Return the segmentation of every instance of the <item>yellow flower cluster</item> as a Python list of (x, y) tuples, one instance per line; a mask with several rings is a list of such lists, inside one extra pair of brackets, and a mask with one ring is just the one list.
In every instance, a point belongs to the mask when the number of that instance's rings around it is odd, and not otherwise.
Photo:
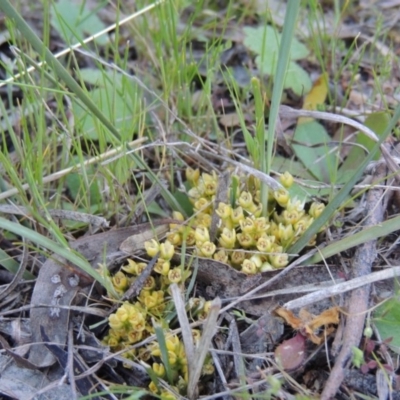
[[(189, 247), (193, 247), (197, 255), (226, 263), (248, 275), (285, 267), (288, 263), (287, 249), (294, 243), (323, 211), (325, 204), (313, 202), (307, 210), (303, 202), (290, 196), (287, 189), (293, 184), (293, 177), (287, 172), (280, 177), (283, 188), (269, 194), (268, 209), (268, 216), (262, 216), (262, 207), (260, 199), (260, 182), (252, 176), (245, 178), (234, 177), (236, 183), (234, 193), (229, 193), (231, 204), (221, 202), (215, 206), (215, 198), (218, 187), (218, 178), (215, 172), (208, 174), (189, 168), (185, 171), (187, 179), (191, 186), (188, 194), (194, 210), (193, 220), (187, 225), (183, 224), (185, 218), (180, 212), (173, 212), (172, 217), (178, 222), (170, 225), (170, 230), (165, 241), (161, 243), (155, 239), (145, 242), (144, 246), (148, 257), (159, 256), (154, 269), (155, 273), (148, 277), (135, 301), (123, 303), (109, 318), (109, 332), (103, 341), (115, 350), (121, 350), (154, 334), (153, 320), (158, 322), (161, 326), (166, 326), (166, 315), (172, 311), (169, 305), (169, 288), (172, 283), (183, 284), (190, 275), (190, 270), (174, 265), (173, 260), (175, 249), (184, 243)], [(183, 343), (177, 335), (171, 335), (167, 327), (165, 333), (169, 364), (172, 369), (174, 389), (185, 396), (188, 379), (188, 366)], [(127, 264), (111, 277), (106, 269), (100, 272), (109, 278), (117, 293), (123, 294), (146, 267), (146, 263), (129, 260)], [(166, 378), (165, 366), (161, 360), (161, 353), (158, 343), (153, 343), (146, 347), (141, 347), (136, 350), (128, 350), (123, 354), (129, 358), (138, 358), (145, 362), (149, 362), (156, 376)], [(191, 320), (201, 320), (206, 318), (209, 312), (211, 303), (203, 298), (189, 298), (186, 309)], [(176, 398), (152, 382), (148, 388), (162, 399)], [(215, 239), (211, 239), (210, 230), (213, 213), (219, 217), (218, 228)], [(204, 375), (213, 373), (214, 369), (210, 356), (204, 364), (203, 371)], [(200, 331), (192, 330), (195, 346), (199, 344), (201, 335)]]
[[(269, 214), (268, 218), (262, 216), (262, 205), (260, 201), (260, 182), (252, 176), (242, 183), (235, 194), (236, 201), (234, 205), (220, 202), (214, 211), (215, 194), (218, 186), (218, 179), (215, 173), (209, 174), (188, 168), (186, 172), (187, 179), (192, 186), (188, 193), (195, 214), (192, 229), (178, 224), (171, 224), (168, 240), (178, 246), (185, 240), (188, 246), (195, 246), (197, 254), (202, 257), (211, 258), (221, 262), (227, 263), (247, 274), (253, 274), (285, 267), (288, 263), (288, 255), (285, 251), (291, 245), (296, 242), (303, 233), (322, 212), (325, 204), (314, 202), (306, 213), (304, 202), (290, 196), (287, 190), (293, 183), (293, 176), (286, 171), (280, 178), (281, 182), (284, 187), (272, 193), (269, 202)], [(211, 242), (209, 230), (213, 212), (217, 214), (220, 219), (218, 236), (216, 242)], [(175, 211), (172, 216), (179, 221), (184, 221), (183, 215)], [(309, 244), (315, 244), (315, 236)]]
[[(186, 393), (188, 378), (188, 365), (184, 345), (177, 335), (170, 334), (166, 338), (166, 344), (168, 359), (173, 375), (173, 379), (177, 386), (173, 388), (180, 393)], [(152, 363), (152, 369), (158, 377), (165, 379), (166, 373), (164, 364), (161, 361)], [(203, 375), (209, 375), (213, 374), (214, 370), (211, 357), (206, 357), (202, 372)], [(152, 343), (149, 347), (149, 351), (152, 357), (161, 360), (161, 351), (158, 343)], [(193, 341), (196, 348), (199, 345), (201, 337), (201, 331), (194, 329), (192, 332)], [(154, 393), (158, 393), (158, 388), (153, 382), (149, 384), (149, 389)], [(163, 392), (161, 392), (161, 396), (163, 396)]]
[[(187, 271), (182, 271), (181, 267), (170, 268), (170, 262), (174, 252), (174, 247), (169, 241), (159, 244), (155, 239), (145, 243), (145, 247), (149, 257), (159, 253), (160, 261), (157, 268), (155, 276), (149, 276), (145, 282), (137, 300), (133, 302), (124, 302), (115, 313), (111, 314), (108, 321), (110, 329), (107, 336), (102, 340), (116, 351), (121, 350), (144, 339), (154, 333), (154, 329), (152, 325), (152, 318), (163, 325), (167, 308), (167, 301), (165, 294), (168, 294), (170, 284), (184, 281), (191, 273)], [(167, 333), (166, 345), (168, 350), (169, 363), (173, 374), (173, 380), (176, 385), (175, 389), (181, 394), (186, 395), (188, 376), (187, 361), (184, 346), (178, 336)], [(166, 374), (165, 367), (161, 361), (160, 349), (157, 343), (152, 343), (150, 346), (124, 352), (126, 358), (139, 359), (146, 362), (152, 361), (152, 369), (158, 377), (164, 378)], [(115, 289), (120, 293), (124, 293), (146, 266), (146, 263), (140, 262), (128, 259), (128, 263), (110, 279)], [(191, 319), (204, 319), (208, 315), (211, 302), (206, 301), (202, 298), (191, 298), (188, 303), (188, 309)], [(174, 398), (167, 392), (159, 388), (152, 382), (149, 386), (150, 390), (164, 399)], [(210, 357), (205, 361), (203, 374), (212, 374), (214, 370)], [(201, 336), (200, 330), (192, 330), (195, 346), (199, 343)], [(164, 267), (167, 262), (169, 267)]]

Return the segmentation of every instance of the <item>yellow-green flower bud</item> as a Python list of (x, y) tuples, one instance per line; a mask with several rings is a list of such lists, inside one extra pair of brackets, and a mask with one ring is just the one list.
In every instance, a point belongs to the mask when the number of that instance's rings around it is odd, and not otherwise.
[(325, 207), (326, 206), (322, 203), (317, 202), (313, 202), (310, 207), (308, 214), (315, 219), (319, 217), (323, 211)]
[(160, 244), (159, 249), (160, 247), (160, 258), (164, 259), (166, 261), (170, 261), (174, 254), (174, 247), (167, 239), (165, 242)]
[(204, 212), (202, 212), (198, 214), (197, 215), (195, 218), (195, 225), (198, 226), (202, 226), (208, 228), (211, 226), (212, 216)]
[(215, 260), (222, 263), (228, 263), (228, 256), (225, 250), (221, 249), (214, 253), (213, 258)]
[(288, 263), (288, 254), (284, 253), (276, 254), (277, 253), (269, 255), (269, 260), (272, 266), (276, 269), (284, 268)]
[(211, 197), (212, 196), (216, 194), (217, 186), (217, 182), (215, 181), (209, 181), (211, 182), (206, 182), (204, 185), (204, 192), (206, 195)]
[(202, 194), (198, 188), (196, 187), (192, 187), (188, 192), (188, 196), (191, 202), (193, 203), (200, 198), (201, 198)]
[(218, 216), (223, 220), (225, 220), (231, 217), (232, 213), (232, 207), (222, 202), (220, 202), (217, 209), (215, 211)]
[(153, 276), (149, 276), (145, 281), (143, 285), (143, 290), (145, 290), (149, 291), (154, 289), (156, 285), (156, 282), (154, 277)]
[(272, 248), (272, 244), (273, 244), (275, 240), (275, 236), (262, 235), (257, 241), (257, 242), (256, 246), (259, 251), (265, 253), (270, 252)]
[(285, 210), (282, 213), (282, 219), (284, 224), (289, 224), (293, 225), (301, 219), (302, 214), (294, 210), (293, 211)]
[(241, 207), (247, 211), (252, 212), (255, 208), (256, 207), (253, 201), (252, 195), (248, 192), (244, 191), (242, 191), (239, 198), (238, 199), (238, 203)]
[(216, 251), (216, 247), (214, 243), (209, 242), (211, 241), (206, 241), (208, 242), (204, 242), (199, 248), (198, 246), (199, 255), (206, 258), (211, 258), (215, 252)]
[(198, 169), (194, 169), (190, 167), (187, 167), (186, 170), (186, 179), (190, 182), (194, 184), (199, 180), (200, 174), (200, 170)]
[(266, 233), (269, 227), (270, 226), (265, 217), (259, 217), (254, 220), (254, 226), (255, 232), (258, 234)]
[(253, 216), (256, 218), (260, 217), (262, 214), (262, 204), (260, 203), (256, 205), (255, 208), (251, 211)]
[(286, 209), (289, 211), (296, 211), (299, 213), (304, 214), (301, 212), (303, 212), (305, 204), (304, 201), (300, 201), (299, 199), (295, 198), (289, 200), (286, 207)]
[(204, 243), (210, 241), (209, 229), (203, 226), (198, 226), (195, 231), (195, 234), (196, 246), (200, 246)]
[(278, 235), (279, 239), (283, 242), (287, 242), (293, 238), (294, 236), (293, 228), (292, 225), (286, 225), (286, 226), (281, 223), (280, 222), (278, 229)]
[(154, 239), (145, 242), (144, 245), (147, 253), (149, 257), (154, 257), (158, 254), (160, 250), (160, 246), (158, 242)]
[(173, 211), (172, 213), (172, 217), (174, 220), (181, 221), (181, 222), (185, 221), (185, 219), (183, 215), (183, 214), (178, 211)]
[(282, 185), (286, 188), (290, 188), (292, 185), (294, 181), (294, 179), (292, 175), (287, 171), (279, 177), (279, 179)]
[(289, 201), (289, 194), (286, 189), (282, 188), (278, 189), (279, 190), (274, 191), (274, 197), (278, 204), (282, 207), (286, 207), (286, 206)]
[(270, 263), (266, 261), (265, 261), (260, 268), (260, 272), (266, 272), (274, 270), (274, 269)]
[(181, 282), (182, 278), (182, 272), (180, 267), (175, 267), (168, 272), (168, 278), (171, 283), (177, 283)]
[(236, 208), (232, 210), (231, 219), (235, 227), (239, 225), (241, 221), (245, 219), (244, 213), (243, 212), (243, 208), (239, 206), (239, 207)]
[(186, 231), (185, 232), (183, 235), (183, 240), (187, 240), (186, 241), (187, 246), (194, 246), (196, 242), (195, 230), (191, 229), (190, 229)]
[(166, 261), (162, 259), (158, 259), (154, 268), (154, 271), (164, 276), (167, 276), (170, 269), (170, 261)]
[(233, 249), (235, 245), (236, 239), (236, 233), (234, 229), (232, 229), (224, 228), (220, 236), (219, 240), (220, 246), (226, 249)]
[(181, 246), (182, 242), (182, 236), (180, 233), (176, 232), (171, 232), (167, 234), (167, 239), (172, 245), (177, 246)]
[(171, 351), (178, 355), (178, 353), (180, 349), (180, 341), (178, 337), (178, 336), (172, 334), (166, 338), (166, 344), (167, 350)]
[(139, 342), (143, 337), (143, 331), (135, 331), (131, 330), (133, 331), (129, 331), (126, 336), (126, 340), (129, 344), (133, 344)]
[(251, 247), (254, 243), (254, 239), (253, 238), (250, 234), (246, 233), (242, 232), (244, 233), (239, 233), (237, 234), (237, 238), (240, 244), (243, 248), (247, 248)]
[(255, 254), (251, 256), (249, 260), (254, 263), (257, 269), (259, 269), (261, 266), (263, 262), (263, 261), (260, 255), (259, 254)]
[(153, 363), (152, 368), (156, 375), (159, 377), (163, 378), (165, 375), (165, 368), (163, 364), (161, 363)]
[(207, 212), (210, 207), (211, 203), (210, 201), (203, 197), (199, 198), (194, 204), (194, 206), (195, 210), (203, 212)]
[(236, 251), (233, 251), (230, 257), (232, 264), (237, 265), (237, 266), (242, 264), (245, 259), (246, 255), (247, 254), (243, 251), (239, 250), (234, 250)]
[(124, 325), (124, 321), (122, 321), (116, 313), (114, 313), (110, 315), (108, 319), (110, 328), (118, 331), (119, 330), (123, 329)]
[(255, 232), (255, 226), (254, 221), (252, 218), (248, 217), (246, 218), (240, 222), (240, 226), (243, 233), (246, 233), (251, 234)]
[(251, 261), (247, 259), (242, 263), (242, 267), (241, 271), (246, 274), (251, 275), (256, 274), (257, 272), (257, 268), (254, 262)]
[(119, 271), (114, 275), (112, 279), (112, 283), (116, 290), (120, 292), (121, 292), (125, 291), (128, 287), (129, 285), (129, 281), (125, 274), (121, 271)]

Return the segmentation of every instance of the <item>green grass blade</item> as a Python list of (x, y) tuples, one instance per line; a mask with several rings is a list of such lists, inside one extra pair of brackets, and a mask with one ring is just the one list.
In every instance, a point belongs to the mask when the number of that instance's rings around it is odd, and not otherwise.
[(301, 252), (304, 247), (308, 244), (314, 235), (318, 233), (340, 207), (363, 173), (368, 164), (373, 160), (375, 155), (379, 150), (380, 146), (390, 134), (396, 125), (400, 118), (400, 104), (396, 109), (394, 114), (384, 133), (382, 135), (372, 150), (360, 165), (349, 180), (326, 207), (323, 212), (304, 233), (297, 242), (288, 249), (288, 254), (297, 254)]
[(47, 249), (64, 258), (80, 268), (104, 286), (108, 290), (114, 293), (114, 291), (110, 284), (94, 269), (92, 267), (87, 261), (71, 249), (69, 248), (62, 247), (57, 243), (34, 231), (19, 224), (12, 222), (0, 217), (0, 228), (21, 236), (34, 243)]
[[(271, 169), (275, 132), (279, 109), (282, 96), (287, 69), (289, 62), (291, 44), (294, 34), (294, 30), (296, 25), (296, 21), (300, 6), (300, 0), (295, 0), (288, 2), (279, 50), (278, 59), (274, 81), (269, 118), (268, 134), (264, 139), (264, 144), (260, 144), (260, 151), (265, 152), (265, 141), (267, 145), (267, 153), (260, 158), (264, 161), (261, 167), (263, 172), (269, 174)], [(267, 211), (268, 195), (268, 188), (264, 183), (261, 187), (261, 197), (263, 204), (263, 212), (266, 216)]]
[(390, 234), (396, 231), (400, 230), (400, 217), (396, 217), (383, 222), (379, 225), (370, 227), (342, 239), (338, 240), (322, 249), (321, 250), (305, 262), (308, 264), (314, 264), (319, 262), (322, 260), (361, 244)]

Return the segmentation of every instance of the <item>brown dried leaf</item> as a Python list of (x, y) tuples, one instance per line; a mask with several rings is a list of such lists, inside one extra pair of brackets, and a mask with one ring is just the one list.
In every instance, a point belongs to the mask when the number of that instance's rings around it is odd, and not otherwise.
[[(293, 329), (299, 330), (306, 335), (309, 340), (318, 345), (323, 341), (325, 337), (334, 332), (335, 328), (330, 325), (339, 323), (339, 307), (333, 307), (327, 310), (323, 311), (320, 315), (316, 316), (310, 313), (305, 309), (301, 309), (299, 313), (299, 317), (297, 317), (290, 311), (280, 307), (274, 311), (276, 315), (282, 317), (288, 325), (289, 324)], [(324, 332), (319, 336), (315, 333), (321, 326), (325, 326)]]

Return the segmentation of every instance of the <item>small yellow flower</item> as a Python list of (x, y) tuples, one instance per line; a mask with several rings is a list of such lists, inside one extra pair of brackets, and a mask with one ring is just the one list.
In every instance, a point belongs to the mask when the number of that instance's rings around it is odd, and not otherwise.
[(217, 209), (215, 211), (220, 218), (224, 220), (229, 219), (231, 216), (233, 211), (231, 206), (226, 204), (222, 202), (220, 202)]
[(170, 261), (174, 254), (174, 247), (167, 239), (164, 243), (160, 244), (159, 248), (160, 253), (160, 257), (166, 261)]
[(238, 200), (238, 204), (244, 209), (249, 212), (253, 213), (256, 208), (256, 206), (253, 201), (252, 195), (248, 192), (244, 191), (242, 191)]
[(152, 368), (156, 375), (159, 377), (163, 378), (165, 375), (165, 368), (163, 364), (161, 363), (153, 363)]
[(279, 189), (275, 191), (274, 192), (274, 197), (275, 199), (281, 207), (285, 207), (289, 201), (289, 194), (286, 189), (282, 188)]
[(272, 266), (276, 269), (284, 268), (288, 263), (289, 262), (288, 258), (288, 254), (284, 253), (277, 254), (275, 253), (276, 254), (272, 254), (269, 256), (269, 260)]
[(224, 249), (220, 249), (222, 250), (218, 250), (215, 254), (214, 252), (213, 259), (215, 260), (222, 263), (228, 263), (228, 256)]
[(145, 290), (149, 291), (155, 288), (156, 284), (155, 278), (153, 276), (149, 276), (145, 281), (143, 285), (143, 290)]
[(279, 179), (283, 186), (288, 189), (289, 188), (293, 185), (294, 179), (292, 175), (287, 171), (279, 177)]
[(242, 267), (241, 271), (246, 274), (251, 275), (256, 274), (257, 272), (257, 268), (254, 262), (251, 261), (247, 259), (242, 263)]
[(299, 221), (303, 214), (302, 214), (295, 210), (290, 211), (286, 209), (282, 213), (282, 219), (285, 224), (290, 224), (292, 225)]
[(183, 236), (183, 240), (186, 240), (186, 245), (189, 246), (194, 246), (196, 242), (195, 232), (194, 230), (190, 228), (190, 229), (184, 232)]
[(154, 271), (160, 274), (160, 275), (167, 276), (170, 269), (170, 261), (166, 261), (162, 259), (158, 259), (154, 268)]
[(182, 244), (182, 236), (180, 233), (176, 232), (169, 232), (167, 235), (167, 239), (172, 245), (177, 246), (181, 246)]
[(253, 262), (257, 269), (258, 269), (262, 266), (263, 262), (263, 261), (260, 255), (259, 254), (255, 254), (251, 256), (249, 260), (252, 262)]
[(147, 253), (149, 257), (154, 257), (159, 253), (160, 247), (159, 243), (154, 239), (145, 242), (144, 245)]
[(236, 208), (232, 210), (232, 213), (231, 218), (234, 225), (237, 226), (239, 225), (241, 221), (245, 219), (244, 213), (243, 212), (243, 208), (239, 206), (239, 207)]
[(254, 244), (254, 240), (250, 234), (246, 233), (238, 233), (237, 236), (237, 238), (240, 244), (243, 248), (247, 248), (252, 246)]
[(196, 211), (206, 212), (210, 211), (211, 202), (205, 198), (203, 196), (194, 203), (194, 207)]
[(199, 213), (195, 218), (195, 225), (198, 226), (202, 226), (208, 228), (212, 225), (211, 224), (212, 219), (211, 215), (203, 212), (201, 213)]
[(236, 239), (236, 233), (234, 229), (232, 229), (224, 228), (220, 236), (219, 240), (220, 246), (226, 249), (233, 249), (235, 245)]
[(210, 241), (209, 229), (203, 226), (198, 226), (195, 231), (196, 246), (200, 246), (204, 243)]
[(261, 234), (267, 232), (270, 226), (265, 217), (259, 217), (254, 220), (254, 229), (257, 234)]
[(204, 242), (199, 248), (198, 246), (199, 255), (206, 258), (211, 258), (215, 252), (216, 251), (216, 247), (214, 243), (209, 242), (211, 241), (206, 241), (208, 242)]
[(252, 218), (248, 217), (246, 218), (240, 222), (240, 226), (243, 233), (245, 233), (252, 234), (254, 231), (255, 233), (255, 226), (254, 221)]
[(236, 251), (233, 251), (230, 258), (231, 258), (231, 260), (232, 264), (237, 265), (241, 265), (245, 259), (246, 255), (247, 254), (243, 251), (239, 250), (234, 250)]
[(181, 222), (185, 221), (185, 219), (183, 215), (183, 214), (178, 211), (173, 211), (172, 213), (172, 217), (174, 220), (181, 221)]
[(124, 292), (128, 288), (129, 284), (129, 281), (125, 274), (121, 271), (119, 271), (113, 276), (112, 281), (112, 283), (116, 290)]
[(133, 344), (139, 342), (143, 337), (143, 331), (133, 331), (133, 330), (128, 332), (125, 339), (129, 344)]
[(270, 262), (265, 261), (260, 268), (260, 272), (265, 272), (274, 270), (273, 266), (269, 263)]
[(297, 212), (302, 214), (303, 210), (304, 210), (305, 202), (300, 200), (296, 198), (292, 198), (294, 199), (289, 199), (286, 208), (288, 211), (297, 211)]
[(326, 206), (322, 203), (317, 202), (313, 202), (310, 207), (308, 214), (315, 219), (319, 217), (323, 211), (325, 207)]
[(262, 235), (257, 241), (257, 242), (256, 246), (259, 251), (262, 252), (266, 253), (271, 251), (272, 245), (273, 244), (275, 240), (275, 236)]
[(182, 272), (180, 267), (175, 267), (168, 272), (168, 278), (171, 283), (178, 283), (182, 281)]
[(200, 175), (200, 170), (198, 169), (194, 169), (190, 167), (187, 167), (186, 170), (186, 179), (192, 183), (192, 184), (196, 184), (199, 179)]
[(280, 223), (278, 227), (278, 235), (279, 239), (283, 242), (287, 242), (291, 240), (294, 236), (293, 228), (292, 225), (286, 225), (286, 226), (281, 223)]
[(189, 309), (193, 312), (195, 312), (201, 309), (203, 309), (205, 301), (205, 299), (201, 297), (197, 298), (190, 298), (188, 303)]

